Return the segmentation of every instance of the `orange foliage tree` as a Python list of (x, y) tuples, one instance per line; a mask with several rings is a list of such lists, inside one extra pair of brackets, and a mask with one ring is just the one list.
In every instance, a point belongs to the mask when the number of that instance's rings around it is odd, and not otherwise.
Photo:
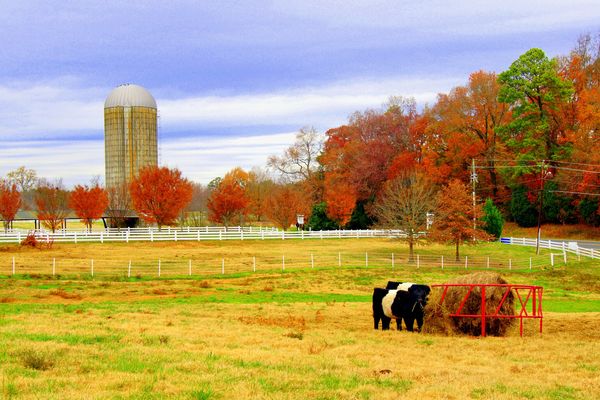
[(324, 198), (327, 205), (327, 216), (334, 221), (336, 221), (340, 227), (345, 226), (349, 221), (356, 204), (357, 196), (355, 188), (346, 180), (342, 179), (337, 174), (327, 174), (325, 180), (325, 185)]
[(17, 189), (17, 187), (14, 183), (11, 185), (5, 182), (0, 181), (0, 216), (2, 217), (5, 230), (8, 230), (12, 221), (14, 220), (16, 214), (20, 207), (21, 203), (21, 198), (20, 193)]
[(265, 201), (265, 212), (270, 221), (282, 229), (286, 229), (296, 222), (297, 214), (302, 214), (307, 216), (308, 211), (300, 189), (299, 185), (289, 185), (278, 185), (272, 188), (269, 195)]
[(456, 260), (459, 261), (459, 246), (463, 243), (472, 243), (478, 240), (489, 240), (490, 236), (486, 232), (473, 227), (473, 217), (482, 217), (482, 208), (480, 204), (474, 208), (472, 202), (472, 198), (468, 190), (467, 186), (455, 178), (445, 187), (439, 193), (437, 199), (437, 208), (431, 234), (434, 239), (441, 241), (455, 244), (455, 250)]
[(41, 221), (42, 225), (54, 232), (62, 227), (64, 219), (67, 217), (68, 213), (69, 194), (58, 184), (43, 183), (36, 189), (35, 202), (37, 209), (37, 218)]
[(101, 218), (108, 205), (109, 201), (107, 191), (97, 185), (90, 188), (89, 186), (76, 185), (70, 196), (69, 205), (70, 207), (86, 226), (88, 230), (92, 231), (92, 224), (95, 219)]
[(247, 214), (250, 201), (246, 192), (249, 177), (247, 173), (240, 168), (235, 168), (227, 173), (223, 179), (219, 181), (218, 185), (212, 192), (208, 200), (207, 207), (209, 211), (209, 220), (214, 222), (221, 223), (227, 228), (235, 217), (243, 218)]
[(165, 225), (174, 225), (179, 214), (191, 201), (193, 192), (193, 187), (192, 183), (182, 176), (179, 170), (166, 167), (149, 166), (142, 169), (137, 177), (130, 184), (130, 191), (132, 203), (135, 210), (142, 219), (149, 223), (156, 223), (159, 229)]

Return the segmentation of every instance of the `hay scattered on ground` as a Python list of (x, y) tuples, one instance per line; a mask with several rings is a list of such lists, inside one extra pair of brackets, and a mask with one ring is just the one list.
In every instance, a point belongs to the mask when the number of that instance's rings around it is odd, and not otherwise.
[[(443, 288), (433, 288), (427, 305), (425, 309), (424, 326), (423, 331), (427, 333), (433, 333), (449, 335), (454, 334), (463, 334), (475, 336), (481, 335), (481, 318), (450, 317), (450, 314), (457, 311), (462, 301), (468, 293), (468, 287), (452, 287), (448, 289), (444, 303), (440, 305)], [(446, 283), (457, 284), (504, 284), (508, 283), (498, 274), (489, 272), (478, 272), (453, 279)], [(505, 336), (515, 321), (514, 319), (502, 318), (486, 318), (486, 334), (490, 336)], [(495, 314), (506, 289), (500, 288), (486, 287), (486, 314)], [(468, 297), (462, 309), (461, 314), (481, 314), (481, 288), (474, 288)], [(514, 315), (514, 294), (510, 291), (499, 312), (500, 315)]]

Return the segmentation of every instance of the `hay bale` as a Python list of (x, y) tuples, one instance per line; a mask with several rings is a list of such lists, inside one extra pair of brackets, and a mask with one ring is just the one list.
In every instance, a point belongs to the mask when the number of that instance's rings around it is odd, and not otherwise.
[[(481, 318), (450, 317), (449, 314), (457, 311), (460, 304), (467, 294), (469, 288), (463, 287), (450, 287), (447, 292), (444, 304), (440, 305), (443, 288), (434, 288), (429, 297), (428, 303), (425, 309), (424, 326), (424, 332), (444, 334), (456, 333), (477, 336), (481, 334)], [(479, 272), (458, 277), (448, 282), (454, 284), (503, 284), (507, 283), (498, 273)], [(492, 336), (504, 336), (516, 320), (505, 318), (486, 318), (486, 334)], [(505, 288), (486, 287), (486, 314), (494, 314), (505, 292)], [(461, 314), (481, 314), (481, 288), (474, 288), (468, 297), (462, 309)], [(499, 312), (500, 315), (514, 315), (514, 294), (510, 291)]]

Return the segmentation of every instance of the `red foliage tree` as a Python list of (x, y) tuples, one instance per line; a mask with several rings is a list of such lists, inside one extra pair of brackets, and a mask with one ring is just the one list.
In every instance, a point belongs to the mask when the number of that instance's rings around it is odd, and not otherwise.
[(221, 223), (227, 228), (235, 217), (242, 217), (247, 214), (250, 201), (247, 195), (246, 190), (249, 178), (247, 173), (240, 168), (236, 168), (225, 175), (211, 194), (208, 200), (207, 206), (209, 210), (209, 220), (214, 222)]
[(93, 220), (101, 218), (109, 203), (107, 192), (102, 188), (97, 185), (92, 187), (77, 185), (71, 194), (69, 202), (70, 207), (82, 221), (91, 232)]
[(347, 224), (350, 219), (356, 204), (357, 196), (355, 188), (344, 179), (336, 174), (327, 174), (325, 180), (325, 185), (324, 198), (327, 205), (327, 216), (331, 219), (337, 222), (340, 227), (342, 227)]
[(16, 214), (20, 207), (21, 203), (21, 198), (20, 193), (17, 189), (16, 184), (9, 185), (9, 184), (0, 180), (0, 216), (2, 217), (5, 230), (8, 230), (12, 221), (14, 220)]
[(298, 185), (279, 185), (272, 188), (269, 195), (265, 201), (265, 205), (264, 209), (269, 220), (282, 229), (286, 229), (296, 222), (297, 215), (298, 213), (306, 215), (308, 210)]
[(472, 198), (468, 190), (467, 186), (455, 178), (447, 186), (442, 189), (438, 195), (437, 200), (438, 205), (436, 210), (433, 228), (431, 233), (433, 238), (443, 242), (447, 242), (455, 244), (456, 254), (456, 260), (459, 261), (459, 246), (463, 243), (471, 243), (477, 240), (487, 240), (491, 237), (487, 233), (479, 229), (473, 228), (473, 218), (483, 216), (481, 205), (478, 205), (474, 208), (472, 202)]
[(64, 220), (67, 216), (68, 212), (68, 205), (69, 193), (62, 189), (60, 184), (54, 184), (44, 183), (36, 189), (35, 202), (37, 209), (37, 218), (41, 221), (42, 225), (54, 232), (62, 227)]
[(174, 225), (179, 214), (191, 201), (193, 192), (193, 186), (191, 182), (181, 176), (181, 172), (176, 169), (171, 169), (164, 167), (149, 166), (142, 169), (139, 173), (138, 177), (133, 180), (130, 185), (130, 192), (133, 206), (135, 210), (142, 219), (149, 223), (156, 223), (159, 229), (165, 225)]

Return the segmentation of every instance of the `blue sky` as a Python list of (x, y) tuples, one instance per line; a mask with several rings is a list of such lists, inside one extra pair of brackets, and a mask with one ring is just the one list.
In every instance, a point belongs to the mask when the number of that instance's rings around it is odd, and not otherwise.
[(568, 54), (580, 34), (599, 32), (600, 4), (597, 0), (547, 1), (409, 1), (168, 1), (0, 1), (0, 176), (21, 165), (35, 169), (39, 175), (52, 179), (62, 177), (66, 184), (87, 183), (93, 175), (104, 175), (103, 102), (112, 88), (127, 82), (145, 86), (156, 98), (160, 114), (159, 149), (161, 164), (180, 168), (187, 177), (204, 184), (234, 167), (264, 166), (268, 155), (278, 153), (293, 142), (294, 133), (303, 126), (312, 125), (321, 131), (342, 124), (353, 111), (380, 107), (390, 95), (414, 96), (420, 105), (434, 102), (436, 94), (464, 83), (470, 73), (480, 69), (501, 72), (530, 47), (540, 47), (550, 56)]

